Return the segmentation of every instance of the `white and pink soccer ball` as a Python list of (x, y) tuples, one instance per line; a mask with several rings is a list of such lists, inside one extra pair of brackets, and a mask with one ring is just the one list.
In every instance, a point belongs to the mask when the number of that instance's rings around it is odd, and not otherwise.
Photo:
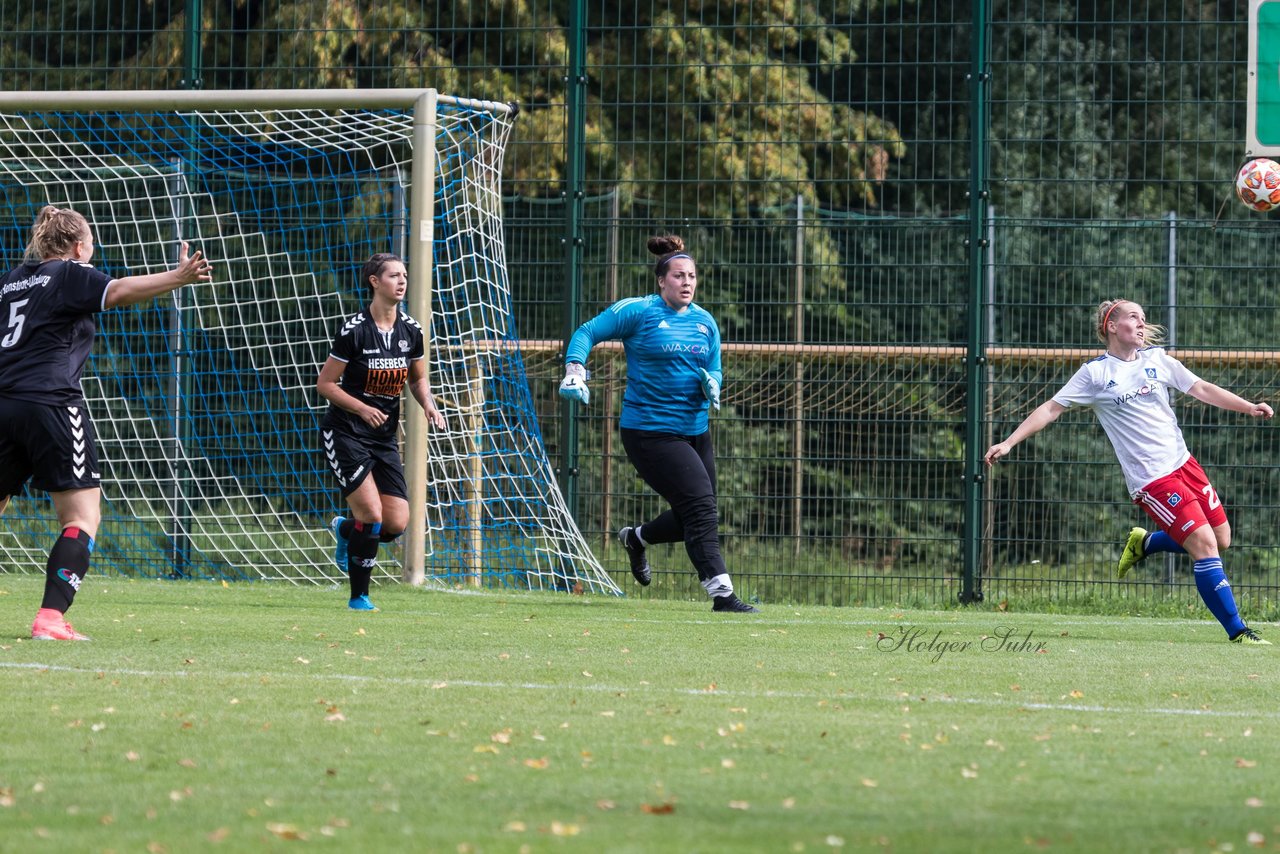
[(1235, 190), (1238, 197), (1244, 204), (1255, 211), (1268, 212), (1280, 206), (1280, 164), (1268, 158), (1257, 158), (1249, 161), (1242, 166), (1236, 177)]

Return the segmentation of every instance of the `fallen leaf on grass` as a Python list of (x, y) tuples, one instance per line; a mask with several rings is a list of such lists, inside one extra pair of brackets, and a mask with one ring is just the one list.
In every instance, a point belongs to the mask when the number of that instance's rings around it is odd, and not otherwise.
[(307, 840), (306, 835), (297, 829), (295, 825), (280, 823), (268, 823), (265, 828), (273, 834), (282, 839), (291, 840)]
[(525, 823), (521, 821), (510, 821), (502, 828), (507, 832), (524, 832), (527, 828)]
[(1248, 807), (1255, 808), (1259, 808), (1263, 806), (1262, 800), (1256, 797), (1251, 797), (1245, 800), (1245, 805)]
[(1235, 760), (1236, 767), (1241, 768), (1252, 768), (1256, 766), (1258, 762), (1238, 757)]
[(553, 821), (550, 827), (550, 832), (556, 836), (577, 836), (580, 832), (580, 827), (576, 824)]
[(549, 765), (549, 759), (545, 757), (541, 758), (532, 758), (524, 760), (524, 765), (531, 768), (538, 769), (546, 769)]
[(876, 780), (869, 778), (862, 778), (860, 782), (865, 787), (870, 788), (874, 788), (878, 786), (878, 782)]
[(220, 827), (206, 835), (206, 839), (210, 842), (217, 843), (223, 842), (229, 837), (230, 833), (229, 829), (225, 827)]
[(736, 800), (728, 802), (728, 806), (730, 809), (741, 810), (749, 810), (750, 808), (749, 802)]
[(665, 815), (675, 813), (675, 804), (671, 802), (655, 805), (646, 803), (641, 805), (641, 811), (647, 814), (656, 815)]

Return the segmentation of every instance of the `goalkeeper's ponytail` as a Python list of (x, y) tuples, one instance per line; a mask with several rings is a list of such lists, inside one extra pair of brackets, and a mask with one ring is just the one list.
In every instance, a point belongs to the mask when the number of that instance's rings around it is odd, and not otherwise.
[(648, 251), (654, 255), (659, 256), (654, 268), (655, 274), (659, 279), (665, 275), (669, 262), (677, 257), (684, 257), (693, 260), (691, 256), (685, 252), (685, 245), (683, 239), (676, 235), (662, 235), (649, 238), (647, 242)]

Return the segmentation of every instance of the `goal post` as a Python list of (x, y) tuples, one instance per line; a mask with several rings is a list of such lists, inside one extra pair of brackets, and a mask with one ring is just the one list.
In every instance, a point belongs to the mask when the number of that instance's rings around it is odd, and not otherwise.
[[(317, 583), (340, 581), (327, 522), (344, 507), (324, 462), (317, 422), (328, 404), (313, 389), (334, 332), (366, 302), (356, 271), (373, 251), (405, 254), (410, 278), (406, 310), (424, 326), (429, 379), (448, 427), (428, 432), (422, 410), (406, 395), (402, 435), (412, 521), (398, 548), (381, 550), (378, 579), (620, 593), (587, 545), (560, 495), (540, 434), (513, 318), (502, 230), (501, 170), (515, 105), (443, 95), (432, 89), (0, 93), (0, 255), (16, 267), (35, 212), (46, 203), (80, 210), (95, 230), (98, 266), (115, 277), (170, 268), (181, 239), (206, 252), (215, 265), (215, 282), (178, 290), (172, 298), (100, 315), (98, 341), (81, 383), (98, 431), (103, 470), (104, 521), (95, 563), (129, 575), (275, 579)], [(49, 513), (24, 494), (10, 509), (0, 539), (0, 570), (42, 567), (52, 529)]]

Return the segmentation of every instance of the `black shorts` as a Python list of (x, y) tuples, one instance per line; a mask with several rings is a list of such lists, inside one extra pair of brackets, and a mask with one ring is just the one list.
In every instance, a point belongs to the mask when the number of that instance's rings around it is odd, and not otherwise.
[(99, 487), (101, 478), (96, 446), (96, 436), (86, 406), (59, 406), (0, 398), (0, 498), (15, 495), (29, 479), (33, 488), (50, 492)]
[(344, 430), (325, 427), (321, 430), (323, 447), (327, 462), (338, 480), (343, 499), (355, 491), (367, 476), (372, 475), (380, 495), (407, 499), (407, 485), (397, 441), (394, 435), (387, 439), (354, 436)]

